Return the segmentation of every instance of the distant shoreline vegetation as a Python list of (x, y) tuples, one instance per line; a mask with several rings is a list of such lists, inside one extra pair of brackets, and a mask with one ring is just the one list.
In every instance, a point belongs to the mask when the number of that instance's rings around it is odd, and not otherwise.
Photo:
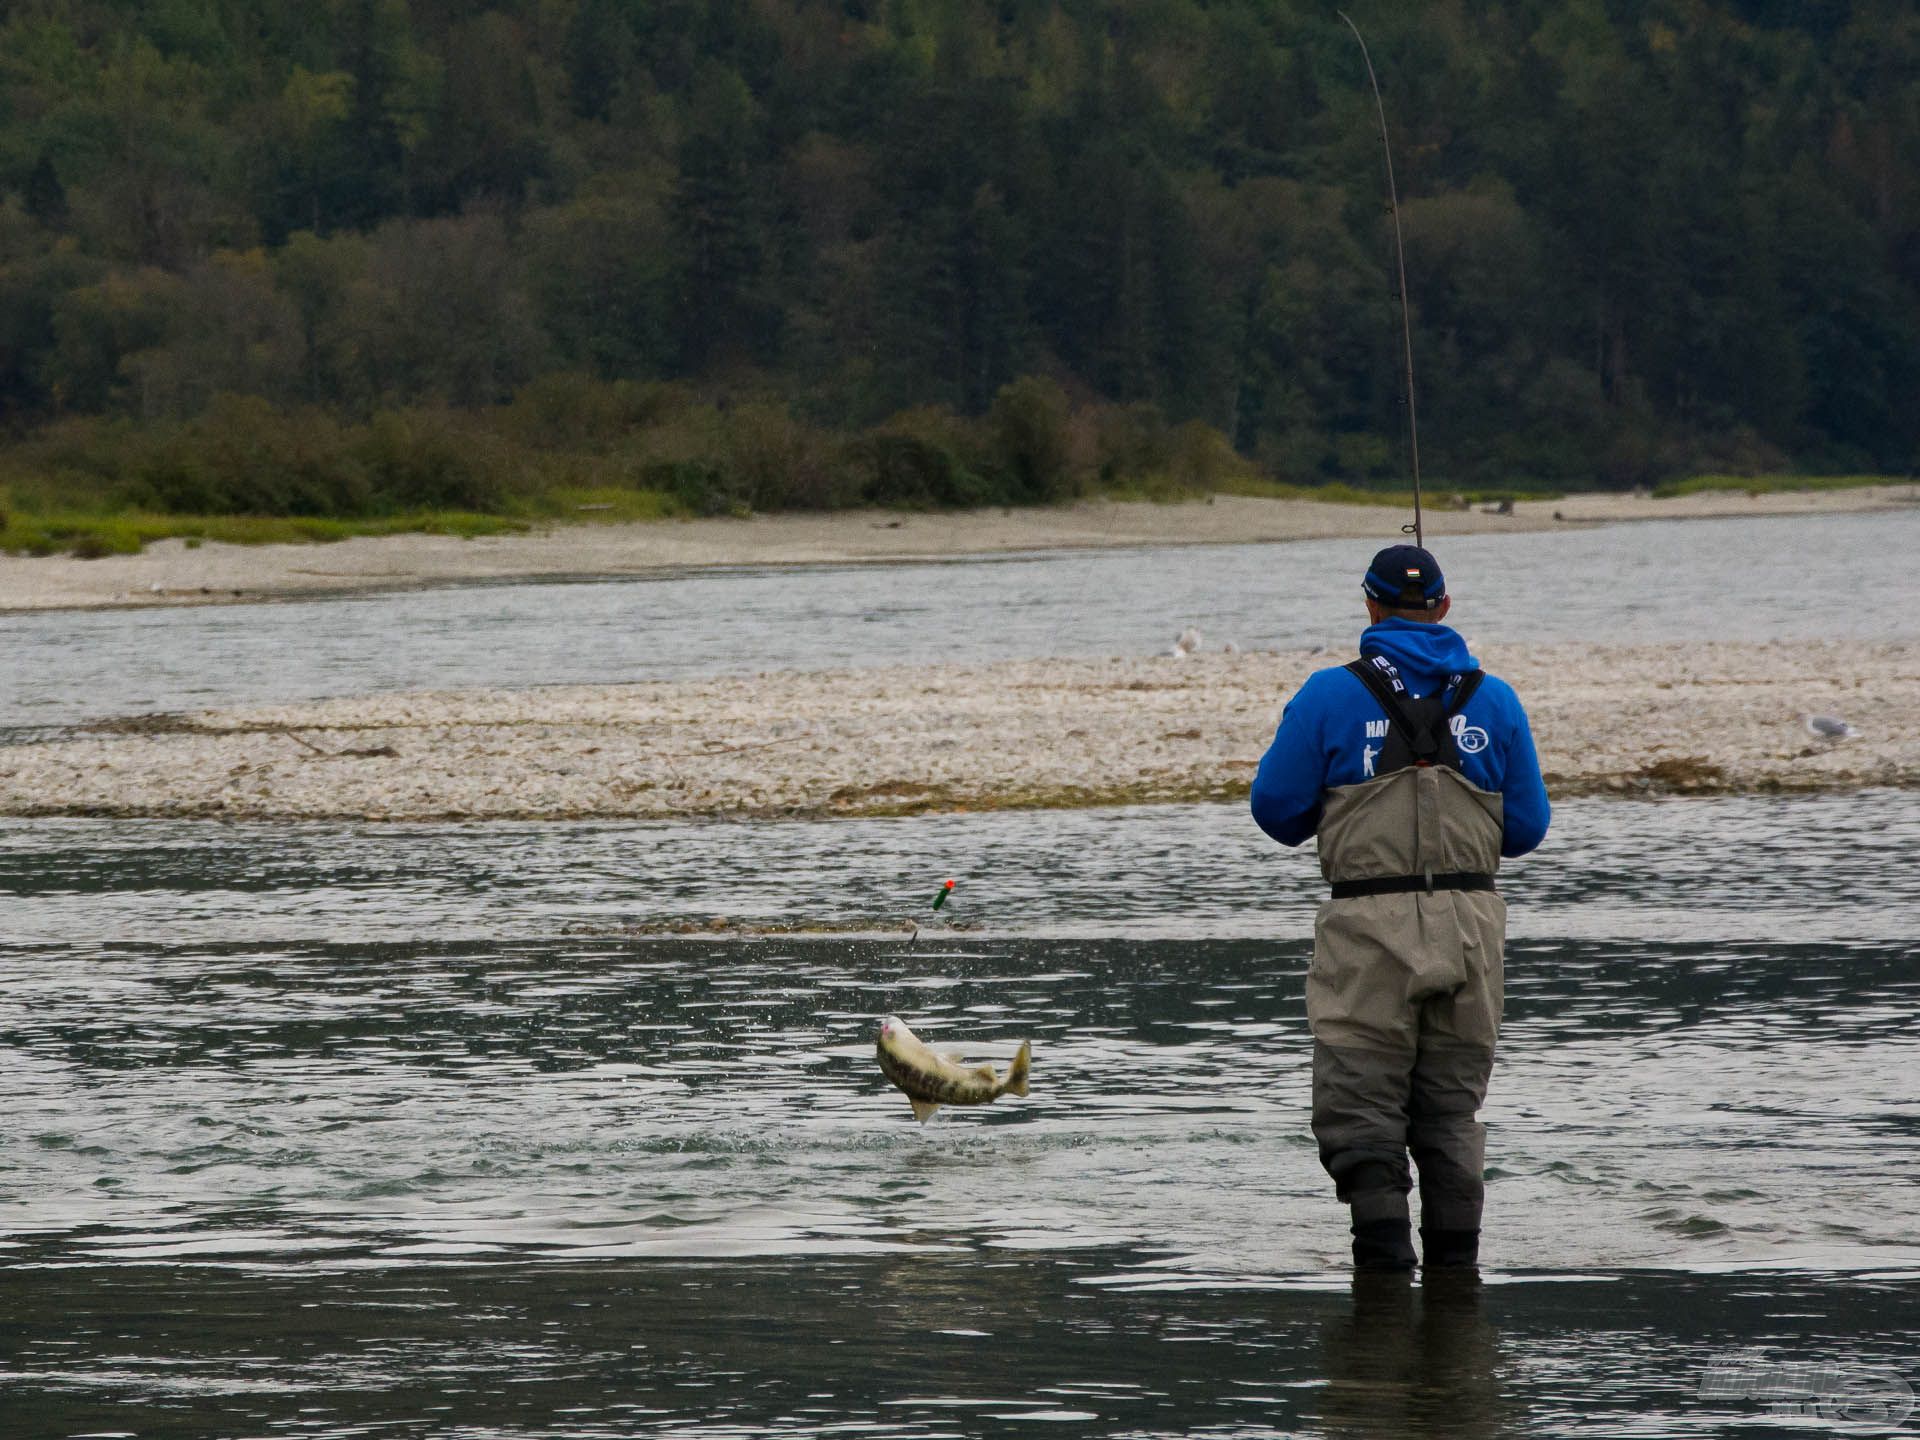
[[(1412, 497), (1404, 487), (1288, 483), (1265, 473), (1204, 421), (1171, 424), (1152, 404), (1073, 406), (1057, 384), (1030, 376), (1004, 386), (979, 418), (932, 406), (907, 410), (864, 430), (848, 431), (806, 420), (775, 398), (727, 402), (699, 398), (686, 386), (557, 374), (530, 383), (505, 405), (480, 410), (384, 409), (350, 422), (316, 409), (283, 410), (258, 397), (221, 395), (192, 420), (157, 423), (110, 417), (73, 417), (0, 451), (0, 552), (92, 558), (134, 553), (163, 538), (243, 544), (314, 542), (399, 533), (498, 534), (550, 523), (611, 523), (868, 507), (910, 511), (1054, 505), (1090, 497), (1169, 503), (1221, 494), (1404, 508)], [(1900, 476), (1772, 474), (1677, 477), (1654, 488), (1656, 498), (1727, 490), (1757, 494), (1900, 483)], [(1524, 480), (1506, 488), (1460, 487), (1429, 477), (1426, 499), (1436, 509), (1560, 495), (1563, 489)]]
[[(283, 410), (257, 397), (220, 395), (191, 420), (155, 423), (103, 416), (66, 419), (0, 452), (0, 548), (10, 553), (128, 554), (166, 537), (234, 543), (316, 542), (412, 531), (473, 536), (553, 522), (626, 521), (862, 507), (923, 510), (1049, 505), (1090, 496), (1165, 502), (1223, 493), (1363, 504), (1405, 504), (1404, 490), (1286, 484), (1263, 473), (1203, 421), (1170, 424), (1153, 404), (1074, 406), (1051, 381), (1027, 376), (1002, 387), (979, 418), (932, 406), (906, 410), (864, 430), (848, 431), (808, 421), (779, 400), (703, 401), (685, 387), (558, 374), (528, 384), (506, 405), (478, 410), (413, 408), (377, 411), (365, 421), (345, 421), (318, 409)], [(1429, 489), (1433, 503), (1482, 502), (1545, 492), (1529, 488), (1455, 491), (1443, 483)]]
[(1407, 402), (1417, 398), (1423, 467), (1437, 498), (1514, 485), (1623, 492), (1697, 475), (1911, 473), (1920, 461), (1919, 23), (1885, 0), (1647, 6), (1542, 0), (1376, 6), (1361, 18), (1382, 85), (1400, 203), (1389, 221), (1375, 102), (1354, 36), (1330, 7), (1259, 0), (745, 3), (740, 0), (338, 0), (32, 0), (0, 8), (0, 500), (13, 516), (0, 545), (104, 553), (161, 533), (313, 535), (420, 524), (467, 531), (567, 517), (1051, 503), (1079, 494), (1162, 496), (1296, 484), (1324, 499), (1404, 487)]
[(1769, 474), (1740, 475), (1703, 474), (1670, 480), (1655, 486), (1652, 492), (1656, 498), (1676, 498), (1695, 494), (1724, 492), (1743, 493), (1753, 496), (1782, 493), (1842, 490), (1884, 485), (1914, 484), (1915, 476), (1860, 474), (1836, 475)]

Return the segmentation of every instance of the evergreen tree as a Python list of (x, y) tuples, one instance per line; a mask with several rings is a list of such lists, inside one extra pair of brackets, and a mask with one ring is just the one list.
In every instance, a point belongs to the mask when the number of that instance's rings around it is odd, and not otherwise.
[(754, 103), (739, 75), (725, 66), (711, 65), (702, 72), (689, 99), (685, 120), (686, 134), (677, 151), (672, 213), (679, 253), (680, 306), (676, 322), (683, 364), (695, 370), (710, 362), (732, 363), (762, 352), (770, 337), (771, 319), (756, 290), (766, 249), (761, 203), (752, 161), (756, 145)]
[[(1287, 478), (1389, 479), (1404, 472), (1398, 315), (1373, 102), (1351, 34), (1325, 9), (1285, 0), (936, 4), (928, 0), (495, 0), (477, 7), (437, 0), (40, 0), (0, 12), (0, 403), (15, 424), (71, 413), (181, 414), (207, 392), (206, 377), (357, 418), (385, 401), (488, 404), (547, 367), (771, 396), (766, 414), (846, 426), (920, 415), (888, 440), (881, 489), (977, 496), (991, 466), (953, 438), (1026, 376), (1047, 376), (1121, 448), (1166, 467), (1181, 423), (1202, 419)], [(1920, 440), (1920, 14), (1905, 0), (1707, 0), (1637, 7), (1607, 0), (1428, 1), (1362, 18), (1381, 77), (1401, 186), (1429, 468), (1462, 479), (1629, 483), (1707, 464), (1911, 468)]]

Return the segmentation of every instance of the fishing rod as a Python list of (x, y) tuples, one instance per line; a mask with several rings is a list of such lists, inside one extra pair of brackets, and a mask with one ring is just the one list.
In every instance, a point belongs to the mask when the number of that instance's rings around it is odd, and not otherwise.
[(1365, 40), (1354, 21), (1342, 10), (1335, 13), (1346, 23), (1358, 41), (1375, 98), (1386, 165), (1390, 212), (1392, 216), (1398, 273), (1398, 290), (1403, 326), (1405, 381), (1405, 400), (1409, 429), (1413, 490), (1414, 519), (1412, 526), (1402, 526), (1402, 532), (1414, 534), (1416, 545), (1424, 547), (1421, 485), (1409, 306), (1400, 216), (1383, 100)]

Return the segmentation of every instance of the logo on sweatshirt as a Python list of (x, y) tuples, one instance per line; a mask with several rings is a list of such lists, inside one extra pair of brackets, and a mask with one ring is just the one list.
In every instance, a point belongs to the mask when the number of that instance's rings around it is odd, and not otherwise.
[(1477, 754), (1485, 750), (1490, 743), (1490, 736), (1484, 728), (1469, 725), (1465, 714), (1459, 714), (1452, 717), (1450, 726), (1458, 751), (1463, 754)]

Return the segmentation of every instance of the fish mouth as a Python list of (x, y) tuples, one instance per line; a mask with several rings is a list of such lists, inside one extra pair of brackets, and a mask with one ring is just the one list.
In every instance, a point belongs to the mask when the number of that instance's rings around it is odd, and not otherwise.
[(892, 1016), (882, 1018), (879, 1028), (879, 1038), (883, 1040), (892, 1038), (896, 1030), (898, 1023)]

